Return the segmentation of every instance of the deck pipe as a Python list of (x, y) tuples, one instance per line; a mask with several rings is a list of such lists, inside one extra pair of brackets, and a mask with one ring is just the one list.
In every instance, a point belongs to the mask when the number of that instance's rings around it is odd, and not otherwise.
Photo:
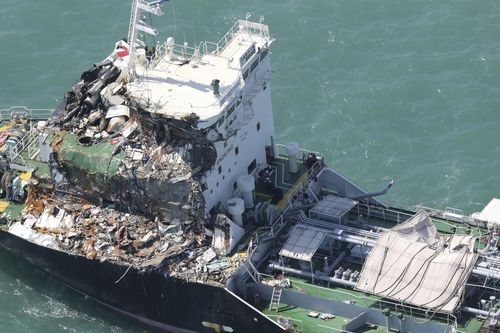
[(367, 230), (356, 228), (350, 227), (346, 225), (328, 222), (307, 217), (303, 211), (299, 213), (299, 218), (302, 223), (323, 229), (326, 229), (323, 231), (331, 231), (336, 232), (341, 229), (345, 233), (351, 234), (355, 237), (359, 238), (368, 239), (374, 246), (377, 242), (380, 234), (372, 232)]
[(483, 310), (475, 308), (463, 306), (461, 309), (463, 311), (482, 316), (489, 317), (499, 318), (500, 316), (500, 309), (499, 309), (495, 312)]
[(394, 180), (391, 180), (387, 186), (383, 190), (374, 192), (370, 192), (359, 195), (353, 196), (348, 197), (353, 200), (357, 200), (358, 201), (363, 199), (370, 198), (383, 195), (387, 193), (394, 183)]
[(355, 245), (351, 243), (347, 245), (347, 246), (336, 258), (330, 267), (328, 268), (328, 272), (324, 272), (328, 275), (332, 273), (337, 267), (340, 263), (345, 257), (352, 249), (354, 246)]
[(369, 239), (367, 238), (354, 235), (341, 235), (329, 233), (329, 237), (333, 239), (364, 246), (368, 246), (372, 247), (376, 245), (376, 240)]
[(280, 270), (286, 272), (298, 275), (305, 277), (317, 279), (327, 282), (329, 282), (353, 288), (358, 284), (352, 281), (344, 280), (333, 277), (322, 275), (314, 274), (314, 273), (283, 266), (275, 263), (272, 263), (268, 265), (272, 269)]
[(472, 270), (472, 273), (478, 275), (490, 278), (499, 279), (500, 279), (500, 274), (492, 272), (493, 271), (484, 268), (478, 267), (477, 267)]
[[(305, 277), (319, 279), (327, 282), (331, 282), (337, 284), (350, 287), (355, 287), (357, 283), (352, 281), (348, 281), (340, 279), (334, 277), (330, 277), (322, 275), (313, 274), (313, 273), (287, 267), (282, 266), (274, 263), (272, 263), (268, 266), (273, 269), (280, 270)], [(463, 311), (487, 317), (500, 318), (500, 308), (495, 312), (483, 310), (475, 308), (465, 306), (460, 309)]]

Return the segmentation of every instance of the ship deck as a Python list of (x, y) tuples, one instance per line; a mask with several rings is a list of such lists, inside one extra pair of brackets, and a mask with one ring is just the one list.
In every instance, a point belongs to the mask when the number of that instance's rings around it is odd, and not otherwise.
[[(272, 169), (271, 179), (274, 186), (283, 192), (283, 197), (277, 202), (276, 206), (283, 211), (287, 206), (289, 197), (293, 195), (294, 189), (305, 181), (307, 177), (307, 168), (301, 159), (297, 159), (298, 171), (292, 174), (289, 170), (289, 164), (287, 156), (283, 154), (279, 154), (275, 159), (268, 159), (267, 163)], [(255, 193), (257, 202), (269, 202), (272, 198), (273, 190), (264, 182), (260, 181), (256, 183)]]
[[(313, 305), (304, 307), (296, 306), (293, 301), (287, 305), (286, 300), (277, 307), (275, 301), (271, 311), (270, 306), (273, 297), (270, 292), (277, 278), (289, 279), (291, 286), (285, 289), (297, 295), (292, 297), (298, 297), (302, 294), (312, 296), (319, 301), (328, 300), (337, 304), (341, 303), (354, 304), (364, 308), (382, 311), (389, 309), (392, 314), (402, 313), (406, 319), (415, 322), (431, 322), (448, 325), (456, 322), (457, 332), (478, 332), (485, 325), (485, 320), (478, 316), (464, 312), (455, 313), (457, 317), (443, 313), (426, 314), (425, 310), (414, 307), (400, 304), (382, 297), (366, 294), (351, 288), (321, 281), (302, 275), (270, 268), (272, 263), (280, 263), (278, 253), (283, 246), (287, 237), (277, 237), (268, 257), (258, 268), (260, 280), (268, 288), (257, 301), (256, 306), (270, 318), (281, 324), (293, 323), (295, 332), (315, 333), (324, 332), (346, 332), (342, 327), (354, 319), (350, 317), (344, 317), (336, 313), (335, 307), (330, 308), (334, 318), (326, 320), (310, 316), (310, 312), (318, 312)], [(345, 217), (346, 228), (350, 225), (354, 227), (360, 223), (383, 228), (390, 228), (411, 218), (416, 212), (403, 209), (374, 207), (359, 202)], [(268, 162), (275, 172), (273, 176), (277, 187), (282, 187), (286, 193), (280, 204), (286, 206), (294, 193), (294, 189), (304, 183), (307, 173), (304, 165), (300, 163), (300, 172), (294, 175), (288, 172), (288, 161), (286, 156), (280, 156), (275, 160)], [(467, 234), (478, 237), (484, 232), (481, 228), (437, 217), (432, 215), (432, 221), (439, 233), (444, 234)], [(355, 256), (349, 256), (340, 262), (338, 267), (348, 268), (360, 272), (362, 265), (362, 260)], [(337, 257), (332, 253), (316, 253), (312, 259), (319, 270), (326, 257), (331, 263)], [(385, 325), (367, 325), (359, 327), (353, 332), (387, 332)], [(299, 272), (302, 268), (291, 262), (290, 268)], [(258, 193), (258, 197), (265, 199), (265, 195)], [(256, 193), (261, 189), (257, 186)], [(286, 235), (286, 231), (281, 232)]]
[[(13, 108), (0, 110), (0, 137), (2, 137), (0, 148), (0, 153), (6, 155), (13, 154), (12, 163), (18, 167), (19, 173), (24, 180), (29, 180), (31, 174), (30, 170), (34, 169), (37, 174), (49, 174), (49, 168), (48, 164), (38, 160), (38, 142), (37, 137), (30, 135), (36, 131), (29, 132), (35, 126), (37, 121), (47, 119), (53, 110), (47, 109), (28, 109), (24, 107), (11, 107)], [(14, 219), (18, 216), (25, 207), (25, 203), (17, 203), (9, 201), (3, 195), (0, 199), (0, 213), (4, 214)], [(6, 139), (12, 136), (19, 138), (15, 147), (10, 152)], [(19, 133), (25, 133), (24, 137), (20, 137)]]
[[(291, 281), (291, 286), (289, 290), (297, 293), (318, 297), (322, 299), (352, 304), (356, 304), (366, 308), (382, 309), (388, 307), (394, 312), (403, 311), (410, 311), (409, 316), (413, 320), (429, 320), (423, 311), (415, 310), (411, 314), (411, 308), (403, 308), (394, 303), (380, 297), (368, 295), (352, 289), (322, 282), (287, 273), (285, 277)], [(298, 158), (298, 170), (295, 174), (290, 172), (288, 159), (285, 154), (279, 154), (276, 158), (267, 160), (268, 164), (271, 170), (272, 189), (267, 182), (258, 181), (256, 185), (256, 201), (261, 202), (269, 202), (273, 200), (274, 191), (278, 189), (283, 193), (282, 198), (275, 203), (279, 210), (285, 210), (291, 199), (308, 179), (310, 175), (303, 160)], [(293, 323), (296, 332), (315, 333), (345, 331), (341, 328), (352, 319), (336, 315), (333, 308), (332, 313), (334, 318), (327, 320), (312, 317), (308, 315), (312, 310), (283, 303), (279, 304), (278, 309), (269, 310), (269, 301), (262, 300), (255, 305), (270, 318), (277, 321), (288, 319)], [(359, 203), (345, 218), (349, 221), (361, 221), (367, 224), (384, 228), (390, 228), (399, 223), (405, 221), (412, 216), (415, 212), (393, 208), (385, 209), (383, 215), (370, 213), (370, 207)], [(481, 229), (438, 218), (432, 218), (433, 222), (439, 232), (449, 234), (453, 233), (480, 235)], [(29, 149), (21, 150), (18, 160), (23, 165), (33, 167), (33, 172), (39, 176), (49, 174), (49, 167), (47, 163), (38, 161)], [(458, 332), (478, 332), (483, 325), (484, 321), (471, 314), (463, 314), (457, 318)], [(5, 199), (0, 199), (0, 212), (16, 219), (26, 205), (13, 203)], [(364, 325), (354, 332), (386, 332), (386, 326)], [(361, 262), (351, 258), (341, 263), (346, 267), (361, 269)], [(274, 276), (266, 275), (267, 264), (259, 269), (262, 281), (273, 280)], [(432, 316), (433, 321), (446, 323), (450, 319), (443, 315)], [(247, 245), (251, 237), (250, 230), (240, 243)], [(314, 259), (318, 261), (323, 260), (324, 254)], [(275, 248), (281, 248), (282, 244), (277, 244)], [(24, 173), (29, 179), (29, 172)]]
[[(261, 303), (259, 309), (269, 317), (274, 320), (282, 318), (288, 319), (292, 321), (297, 332), (311, 332), (322, 333), (342, 331), (342, 326), (351, 319), (335, 315), (335, 318), (328, 320), (307, 316), (312, 310), (288, 305), (281, 303), (277, 309), (269, 310), (269, 304)], [(355, 290), (334, 286), (329, 287), (321, 285), (313, 284), (311, 280), (292, 276), (286, 276), (291, 282), (291, 290), (305, 294), (346, 303), (357, 304), (367, 308), (376, 308), (381, 309), (388, 306), (380, 297), (365, 294)], [(457, 318), (458, 328), (458, 332), (477, 332), (482, 326), (485, 321), (471, 314), (465, 314)], [(367, 332), (387, 332), (385, 327), (373, 325), (366, 325), (354, 331), (355, 333)], [(445, 318), (435, 317), (431, 319), (437, 322), (446, 322)], [(416, 316), (415, 320), (428, 320), (424, 317)], [(397, 309), (390, 309), (396, 312)], [(271, 280), (270, 275), (267, 279)], [(414, 312), (409, 315), (415, 315)]]
[[(310, 332), (325, 333), (342, 331), (342, 326), (350, 319), (338, 316), (329, 320), (324, 320), (307, 316), (310, 310), (294, 307), (290, 307), (286, 305), (283, 305), (278, 312), (269, 310), (267, 307), (261, 311), (273, 320), (277, 321), (283, 318), (286, 319), (291, 320), (296, 332)], [(372, 327), (367, 326), (365, 330), (361, 330), (358, 332), (386, 332), (385, 328), (381, 328), (376, 326)]]

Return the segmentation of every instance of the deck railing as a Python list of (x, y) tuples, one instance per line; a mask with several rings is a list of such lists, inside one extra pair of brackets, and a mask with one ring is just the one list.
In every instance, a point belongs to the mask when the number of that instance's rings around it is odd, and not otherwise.
[[(294, 280), (290, 283), (300, 289), (300, 292), (307, 295), (319, 297), (326, 299), (339, 301), (346, 300), (352, 300), (357, 304), (367, 308), (375, 308), (381, 311), (387, 308), (394, 314), (399, 312), (406, 316), (413, 317), (417, 317), (414, 321), (418, 321), (420, 317), (422, 321), (433, 320), (445, 323), (457, 327), (458, 323), (457, 317), (452, 314), (434, 312), (430, 310), (407, 304), (403, 305), (397, 302), (379, 298), (368, 295), (358, 295), (347, 290), (333, 289), (309, 283)], [(259, 281), (274, 280), (273, 276), (259, 272)], [(333, 293), (342, 295), (342, 297), (333, 298)], [(328, 293), (332, 295), (331, 297), (328, 297)]]
[[(304, 161), (307, 156), (307, 155), (311, 153), (316, 155), (319, 159), (323, 159), (324, 157), (322, 153), (316, 151), (299, 148), (299, 154), (302, 153), (300, 157), (301, 157), (303, 161)], [(278, 143), (275, 144), (277, 145), (275, 145), (277, 149), (276, 154), (279, 155), (284, 156), (288, 156), (286, 152), (286, 145)]]
[[(253, 246), (248, 246), (248, 260), (254, 272), (251, 273), (258, 274), (258, 272), (254, 266), (252, 261), (252, 257), (256, 247), (254, 245), (258, 245), (261, 240), (274, 237), (288, 222), (288, 214), (293, 205), (291, 203), (289, 199), (289, 203), (285, 209), (275, 221), (272, 225), (263, 227), (257, 229), (252, 236), (250, 244)], [(322, 160), (318, 160), (307, 172), (307, 177), (303, 180), (298, 182), (288, 193), (288, 198), (291, 198), (306, 186), (312, 179), (321, 170), (322, 164)]]
[(274, 321), (278, 323), (278, 320), (287, 320), (291, 322), (295, 331), (291, 331), (289, 327), (284, 327), (281, 325), (279, 325), (286, 329), (288, 328), (287, 332), (291, 332), (304, 333), (304, 328), (303, 321), (289, 317), (282, 316), (278, 315), (265, 315)]
[(302, 178), (289, 190), (287, 194), (288, 201), (291, 205), (295, 200), (299, 192), (306, 188), (310, 182), (319, 172), (322, 168), (323, 164), (323, 162), (320, 158), (320, 160), (316, 161), (311, 168), (307, 170), (305, 174), (306, 176)]
[(194, 58), (201, 58), (203, 55), (208, 54), (219, 55), (236, 36), (240, 33), (244, 33), (249, 35), (268, 39), (270, 38), (268, 26), (260, 23), (257, 23), (244, 20), (238, 20), (220, 40), (216, 43), (208, 41), (204, 41), (193, 47), (176, 44), (170, 46), (165, 42), (155, 46), (156, 50), (153, 58), (148, 65), (150, 67), (154, 67), (170, 52), (177, 57), (183, 60), (190, 60)]
[(404, 222), (414, 215), (386, 208), (380, 207), (372, 206), (362, 203), (358, 203), (356, 206), (357, 214), (363, 216), (377, 218), (381, 219), (384, 221), (396, 222), (397, 224)]
[(252, 260), (253, 255), (259, 243), (264, 240), (275, 236), (289, 221), (284, 217), (287, 213), (291, 206), (287, 206), (287, 207), (280, 215), (275, 221), (272, 225), (258, 228), (253, 234), (250, 241), (250, 245), (248, 246), (247, 253), (248, 255), (247, 260), (251, 268), (251, 272), (249, 272), (253, 279), (260, 282), (260, 277), (259, 272), (255, 266)]
[(270, 38), (268, 26), (260, 23), (252, 22), (245, 20), (238, 20), (220, 40), (216, 43), (209, 43), (212, 47), (209, 49), (213, 52), (216, 52), (216, 54), (220, 54), (239, 33), (244, 33), (249, 35), (263, 38), (268, 39)]
[(232, 85), (223, 91), (219, 99), (219, 102), (220, 106), (223, 106), (228, 99), (232, 97), (236, 97), (235, 94), (235, 92), (240, 92), (241, 82), (237, 79)]
[(0, 109), (0, 122), (10, 120), (17, 116), (23, 117), (29, 120), (45, 120), (50, 117), (54, 110), (52, 109), (30, 109), (25, 106), (13, 106), (7, 109)]
[(28, 159), (34, 159), (39, 150), (38, 145), (38, 139), (37, 130), (31, 127), (29, 130), (14, 147), (12, 147), (9, 155), (9, 159), (10, 163), (14, 163), (18, 164), (22, 166), (26, 166), (26, 163), (24, 159), (21, 155), (26, 150)]
[(353, 333), (355, 332), (348, 331), (346, 330), (333, 327), (326, 326), (324, 325), (319, 325), (319, 323), (316, 327), (316, 333), (329, 333), (336, 332), (349, 333)]
[[(7, 155), (9, 162), (20, 166), (25, 167), (26, 163), (21, 154), (27, 152), (27, 158), (29, 159), (34, 158), (38, 151), (38, 138), (36, 129), (33, 126), (33, 122), (30, 122), (28, 132), (21, 138), (17, 144), (9, 149)], [(49, 119), (54, 110), (52, 109), (30, 109), (25, 106), (14, 106), (7, 109), (0, 109), (0, 122), (7, 121), (17, 118), (22, 119), (26, 119), (32, 121)]]

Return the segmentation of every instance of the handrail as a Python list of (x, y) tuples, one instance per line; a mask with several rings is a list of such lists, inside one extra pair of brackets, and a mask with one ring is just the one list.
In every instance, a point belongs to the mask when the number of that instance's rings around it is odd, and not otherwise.
[(322, 159), (321, 159), (317, 161), (305, 172), (308, 176), (304, 179), (300, 181), (296, 184), (287, 192), (288, 201), (291, 205), (295, 200), (293, 199), (296, 195), (298, 193), (309, 184), (309, 183), (319, 172), (322, 169), (323, 163)]
[[(286, 223), (285, 216), (292, 207), (292, 203), (289, 203), (286, 208), (282, 211), (280, 215), (274, 222), (271, 226), (262, 227), (256, 230), (252, 236), (251, 240), (253, 244), (259, 244), (259, 234), (263, 231), (269, 230), (266, 236), (272, 237), (276, 235), (282, 228)], [(317, 161), (306, 173), (310, 175), (302, 182), (300, 182), (293, 188), (288, 192), (289, 198), (292, 191), (298, 191), (314, 177), (318, 172), (313, 172), (321, 166), (321, 161)], [(248, 260), (251, 260), (252, 255), (254, 250), (252, 249), (249, 253)]]
[[(28, 158), (32, 158), (36, 154), (37, 146), (36, 148), (37, 140), (36, 129), (33, 127), (33, 123), (30, 122), (30, 126), (28, 132), (23, 135), (15, 145), (10, 148), (6, 155), (10, 163), (14, 163), (16, 160), (20, 160), (16, 163), (22, 166), (27, 166), (21, 154), (26, 150), (28, 151)], [(36, 120), (45, 120), (49, 118), (53, 112), (53, 109), (31, 109), (25, 106), (13, 106), (7, 109), (0, 109), (0, 122), (10, 120), (18, 117), (33, 121)]]
[[(318, 158), (323, 159), (324, 157), (322, 153), (316, 151), (303, 149), (304, 148), (299, 148), (299, 152), (303, 152), (302, 153), (303, 156), (307, 156), (310, 152), (311, 153), (315, 154)], [(286, 145), (284, 144), (276, 143), (275, 145), (277, 149), (277, 155), (284, 155), (286, 156), (287, 154), (281, 151), (286, 151)]]
[(371, 206), (363, 203), (358, 203), (355, 208), (358, 215), (365, 215), (368, 217), (376, 217), (381, 219), (385, 221), (390, 221), (398, 223), (398, 224), (404, 222), (414, 215), (407, 213), (382, 207), (375, 206)]
[(232, 96), (233, 96), (235, 91), (239, 91), (241, 84), (240, 80), (237, 79), (235, 82), (222, 93), (220, 98), (219, 99), (219, 103), (222, 107), (226, 101)]
[(341, 329), (333, 327), (317, 324), (316, 329), (316, 333), (323, 333), (324, 329), (325, 330), (328, 332), (336, 332), (349, 333), (353, 333), (353, 332), (345, 330), (346, 329)]
[(289, 205), (275, 221), (271, 226), (267, 226), (259, 228), (254, 232), (251, 238), (249, 246), (247, 250), (247, 260), (253, 272), (248, 272), (253, 274), (252, 278), (255, 280), (260, 281), (260, 274), (258, 270), (253, 263), (252, 260), (253, 255), (256, 249), (257, 248), (252, 245), (256, 245), (260, 243), (259, 236), (262, 232), (269, 237), (273, 237), (288, 221), (284, 219), (284, 215), (288, 210), (291, 206)]
[(447, 215), (445, 214), (456, 215), (456, 217), (466, 217), (462, 210), (456, 208), (450, 207), (446, 207), (445, 210), (438, 209), (424, 206), (419, 204), (420, 205), (415, 205), (415, 208), (419, 210), (424, 210), (430, 213), (438, 215), (440, 217), (447, 219), (446, 217)]
[(238, 32), (243, 32), (252, 35), (264, 38), (270, 38), (268, 26), (260, 23), (252, 22), (245, 20), (238, 20), (229, 30), (219, 41), (216, 45), (217, 45), (217, 53), (222, 52), (225, 48), (234, 38)]
[(54, 110), (55, 109), (31, 109), (25, 106), (12, 106), (7, 109), (0, 109), (0, 121), (10, 120), (14, 115), (18, 114), (25, 117), (30, 120), (41, 120), (48, 119)]
[(178, 56), (183, 60), (189, 60), (195, 57), (201, 57), (206, 54), (212, 54), (219, 55), (236, 36), (240, 32), (246, 33), (250, 35), (258, 36), (264, 38), (270, 38), (269, 29), (266, 25), (259, 23), (251, 22), (243, 20), (238, 20), (217, 43), (207, 41), (203, 41), (193, 48), (186, 45), (175, 44), (168, 47), (167, 42), (156, 45), (156, 50), (154, 58), (149, 63), (149, 67), (155, 67), (167, 53), (170, 50), (174, 55)]
[[(362, 302), (365, 307), (377, 308), (381, 310), (388, 307), (392, 307), (397, 311), (398, 309), (405, 313), (409, 313), (411, 318), (416, 314), (420, 315), (424, 318), (426, 318), (426, 314), (431, 313), (431, 317), (442, 321), (446, 321), (447, 324), (456, 326), (457, 322), (457, 318), (454, 314), (437, 313), (439, 312), (433, 313), (427, 309), (405, 304), (405, 306), (397, 302), (385, 299), (378, 299), (370, 295), (356, 295), (347, 291), (343, 291), (339, 289), (335, 289), (335, 293), (341, 293), (346, 294), (353, 298), (355, 298), (357, 302)], [(309, 288), (304, 288), (301, 292), (311, 296), (324, 297), (321, 295), (321, 291), (328, 292), (332, 292), (333, 289), (317, 285), (313, 285), (318, 291), (318, 293), (311, 292)], [(273, 276), (259, 272), (259, 280), (274, 279)], [(292, 280), (292, 285), (305, 286), (311, 286), (312, 284), (304, 282)], [(418, 318), (414, 319), (418, 321)]]
[(32, 133), (32, 129), (30, 129), (30, 131), (25, 134), (20, 140), (12, 149), (12, 151), (8, 156), (11, 163), (15, 161), (16, 159), (20, 157), (21, 154), (31, 141)]
[[(265, 315), (269, 318), (276, 322), (277, 322), (277, 320), (283, 318), (281, 319), (289, 320), (291, 321), (293, 325), (295, 330), (297, 330), (294, 332), (302, 333), (304, 332), (303, 323), (303, 321), (298, 319), (290, 318), (292, 317), (287, 317), (279, 315), (274, 315), (268, 314), (270, 315)], [(274, 319), (272, 318), (276, 318), (276, 320)], [(294, 327), (296, 326), (298, 326), (298, 327)]]

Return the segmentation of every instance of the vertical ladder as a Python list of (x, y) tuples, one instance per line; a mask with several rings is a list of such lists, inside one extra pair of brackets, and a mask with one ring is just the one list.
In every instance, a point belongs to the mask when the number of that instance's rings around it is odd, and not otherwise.
[(282, 288), (279, 286), (275, 286), (273, 289), (273, 291), (269, 308), (270, 312), (271, 311), (274, 309), (277, 313), (278, 312), (281, 298), (282, 292)]

